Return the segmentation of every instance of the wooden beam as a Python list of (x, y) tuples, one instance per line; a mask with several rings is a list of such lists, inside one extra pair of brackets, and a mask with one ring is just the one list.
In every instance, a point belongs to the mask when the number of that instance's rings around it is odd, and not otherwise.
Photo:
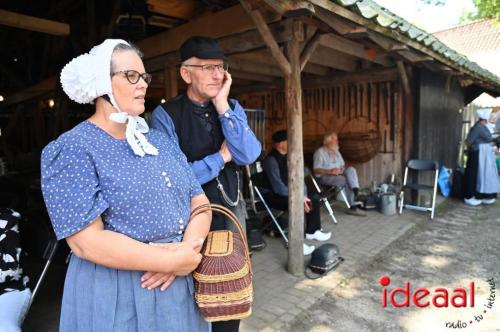
[(262, 16), (258, 10), (252, 10), (251, 6), (247, 0), (240, 0), (241, 4), (253, 21), (261, 35), (265, 43), (269, 49), (273, 57), (276, 61), (285, 75), (290, 75), (291, 71), (290, 64), (281, 51), (278, 45), (265, 21)]
[(405, 67), (404, 63), (402, 61), (398, 61), (396, 62), (398, 70), (403, 86), (404, 91), (406, 95), (408, 95), (412, 92), (411, 91), (410, 85), (407, 73)]
[(407, 60), (413, 63), (426, 62), (430, 61), (434, 61), (435, 60), (431, 57), (426, 55), (421, 54), (420, 52), (409, 50), (400, 50), (402, 51), (397, 51), (398, 54)]
[(319, 87), (326, 87), (335, 86), (340, 84), (372, 82), (371, 83), (379, 82), (394, 81), (398, 79), (398, 72), (396, 68), (385, 68), (381, 69), (367, 70), (361, 72), (351, 73), (335, 73), (326, 77), (312, 78), (304, 78), (302, 84), (303, 86), (308, 88)]
[(387, 51), (394, 51), (407, 50), (408, 48), (407, 46), (403, 44), (393, 40), (389, 38), (379, 34), (372, 31), (371, 30), (368, 34), (368, 38), (381, 48)]
[(167, 17), (155, 15), (153, 15), (149, 17), (147, 21), (149, 25), (161, 27), (170, 29), (171, 28), (179, 25), (185, 23), (185, 21), (178, 19)]
[(241, 71), (235, 70), (231, 70), (231, 74), (233, 78), (243, 79), (251, 81), (263, 82), (270, 83), (274, 82), (275, 79), (273, 77), (259, 74), (252, 73)]
[(70, 34), (70, 28), (69, 24), (54, 21), (31, 16), (16, 13), (0, 9), (0, 24), (12, 27), (44, 33), (60, 36), (66, 36)]
[(301, 71), (303, 70), (310, 58), (312, 54), (313, 54), (320, 42), (322, 34), (319, 30), (317, 30), (308, 42), (304, 48), (300, 57), (300, 67)]
[(168, 100), (168, 99), (176, 97), (178, 94), (178, 68), (174, 67), (172, 67), (164, 69), (164, 80), (165, 96), (164, 98)]
[[(143, 53), (146, 59), (155, 57), (172, 52), (179, 49), (182, 43), (188, 38), (193, 36), (202, 34), (209, 37), (215, 38), (219, 38), (254, 29), (255, 27), (254, 22), (247, 16), (245, 11), (240, 5), (236, 5), (209, 15), (202, 16), (180, 26), (158, 34), (138, 42), (137, 44)], [(267, 23), (273, 22), (279, 20), (279, 16), (274, 15), (262, 16), (263, 20)]]
[(338, 69), (343, 71), (354, 72), (358, 69), (358, 64), (356, 60), (352, 57), (345, 54), (322, 46), (318, 46), (315, 51), (312, 55), (309, 61), (312, 63), (318, 64), (332, 68)]
[(374, 57), (368, 55), (367, 48), (362, 44), (343, 37), (335, 34), (326, 34), (321, 37), (320, 43), (321, 45), (341, 52), (356, 57), (375, 63), (388, 67), (394, 65), (394, 63), (387, 55), (379, 54)]
[[(266, 46), (259, 32), (255, 30), (245, 32), (224, 37), (218, 40), (220, 46), (224, 51), (227, 56), (235, 53), (241, 53), (266, 47)], [(161, 70), (164, 68), (178, 65), (180, 62), (180, 57), (179, 52), (176, 50), (166, 54), (145, 60), (146, 69), (150, 72)], [(272, 23), (269, 27), (276, 41), (281, 43), (290, 40), (292, 37), (292, 23), (289, 19), (281, 22)], [(270, 63), (271, 54), (265, 59), (265, 63)]]
[(254, 83), (246, 85), (242, 85), (233, 87), (231, 87), (231, 95), (236, 97), (240, 95), (256, 92), (267, 91), (278, 91), (276, 90), (282, 91), (283, 89), (283, 84), (281, 83), (275, 82), (273, 83), (258, 83), (256, 84)]
[(146, 2), (148, 6), (149, 11), (163, 15), (183, 19), (188, 20), (192, 18), (192, 16), (200, 12), (201, 9), (199, 1), (195, 0), (171, 0), (167, 1), (157, 0), (147, 0)]
[(294, 1), (272, 0), (264, 0), (265, 3), (281, 16), (291, 16), (306, 15), (310, 15), (314, 13), (314, 6), (306, 1)]
[[(268, 64), (273, 66), (278, 66), (274, 62), (271, 65), (269, 59), (270, 59), (271, 55), (267, 49), (257, 50), (249, 52), (238, 54), (232, 55), (230, 58), (249, 60), (253, 62), (264, 64)], [(331, 71), (328, 67), (320, 65), (314, 64), (308, 62), (304, 68), (302, 72), (322, 76), (327, 74)]]
[(288, 199), (289, 223), (288, 272), (296, 276), (302, 276), (304, 272), (303, 243), (304, 231), (304, 175), (302, 117), (302, 94), (300, 64), (300, 49), (298, 40), (293, 40), (286, 43), (286, 50), (290, 65), (291, 70), (289, 74), (285, 76), (285, 87), (287, 116), (288, 146), (287, 162), (288, 166), (288, 188), (289, 192)]
[(236, 70), (240, 71), (268, 76), (283, 77), (282, 71), (277, 67), (270, 64), (257, 63), (252, 61), (235, 58), (228, 58), (229, 67), (230, 71)]
[(331, 12), (319, 6), (315, 6), (315, 16), (328, 25), (332, 29), (338, 33), (344, 35), (355, 30), (357, 26), (353, 24), (334, 14), (334, 12)]
[(59, 82), (58, 77), (54, 76), (26, 89), (9, 96), (7, 96), (1, 106), (4, 107), (20, 103), (47, 93), (55, 90)]
[(344, 34), (344, 36), (351, 38), (362, 38), (367, 37), (368, 33), (368, 29), (364, 27), (360, 26), (359, 26)]

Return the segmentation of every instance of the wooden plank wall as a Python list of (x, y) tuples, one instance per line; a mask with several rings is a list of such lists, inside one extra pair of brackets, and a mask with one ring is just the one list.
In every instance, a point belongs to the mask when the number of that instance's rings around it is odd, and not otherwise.
[[(402, 88), (398, 80), (389, 82), (346, 84), (329, 87), (309, 88), (303, 89), (303, 125), (305, 162), (306, 166), (312, 166), (312, 156), (314, 152), (322, 143), (323, 136), (326, 132), (332, 130), (341, 133), (346, 131), (363, 132), (369, 130), (377, 130), (380, 134), (380, 144), (377, 154), (369, 161), (362, 163), (351, 163), (358, 171), (361, 186), (370, 186), (373, 181), (379, 182), (386, 181), (393, 172), (400, 177), (402, 161), (406, 158), (407, 152), (403, 151), (404, 141), (403, 132), (410, 129), (404, 115), (403, 108)], [(248, 93), (236, 97), (245, 108), (265, 109), (266, 129), (266, 144), (268, 152), (272, 147), (271, 136), (274, 131), (286, 128), (285, 94), (279, 90), (255, 93)]]
[[(414, 133), (417, 136), (414, 138), (415, 148), (415, 158), (437, 160), (440, 164), (453, 169), (458, 166), (458, 159), (461, 141), (462, 121), (462, 115), (460, 112), (464, 105), (464, 98), (463, 91), (458, 82), (454, 77), (449, 77), (424, 69), (419, 69), (417, 73), (419, 85), (418, 104), (415, 121), (418, 125)], [(428, 174), (423, 176), (419, 177), (419, 181), (432, 183), (432, 176)]]

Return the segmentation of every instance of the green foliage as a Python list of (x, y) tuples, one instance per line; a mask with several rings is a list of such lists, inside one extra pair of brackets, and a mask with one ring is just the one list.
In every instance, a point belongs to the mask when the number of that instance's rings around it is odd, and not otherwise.
[(500, 0), (474, 0), (474, 2), (477, 8), (478, 8), (478, 12), (476, 18), (494, 18), (497, 23), (500, 22)]
[[(476, 10), (472, 11), (465, 11), (461, 13), (460, 19), (460, 23), (465, 23), (480, 19), (492, 18), (496, 20), (496, 24), (500, 24), (500, 0), (473, 0)], [(419, 0), (423, 3), (429, 5), (441, 6), (445, 5), (448, 0)]]

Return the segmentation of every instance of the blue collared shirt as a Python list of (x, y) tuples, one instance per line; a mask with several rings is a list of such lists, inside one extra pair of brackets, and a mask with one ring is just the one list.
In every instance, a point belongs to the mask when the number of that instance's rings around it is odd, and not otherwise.
[[(219, 115), (219, 119), (224, 137), (227, 143), (228, 148), (232, 155), (232, 160), (238, 165), (245, 165), (253, 163), (260, 154), (262, 149), (261, 144), (253, 132), (248, 125), (246, 115), (241, 105), (236, 100), (230, 99), (235, 109), (228, 109), (223, 115)], [(202, 185), (212, 180), (217, 176), (224, 165), (224, 161), (220, 152), (216, 152), (201, 159), (190, 163), (192, 169), (197, 179)], [(178, 139), (172, 119), (160, 104), (153, 112), (151, 123), (151, 127), (164, 132), (178, 143)], [(198, 103), (198, 105), (206, 106), (208, 102), (206, 103)]]

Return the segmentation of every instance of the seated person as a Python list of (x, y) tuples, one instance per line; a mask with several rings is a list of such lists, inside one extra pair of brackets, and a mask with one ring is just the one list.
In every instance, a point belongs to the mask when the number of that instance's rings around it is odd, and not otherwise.
[(28, 277), (23, 275), (23, 270), (20, 263), (21, 257), (19, 226), (21, 218), (19, 213), (10, 209), (4, 208), (0, 208), (0, 323), (0, 332), (20, 332), (25, 313), (28, 308), (31, 295), (31, 290), (27, 287)]
[[(266, 200), (271, 207), (283, 211), (288, 211), (288, 190), (287, 147), (287, 132), (283, 130), (274, 133), (272, 137), (274, 144), (274, 148), (267, 156), (264, 161), (264, 171), (270, 183), (272, 191), (264, 194)], [(304, 189), (304, 209), (306, 213), (306, 224), (305, 235), (306, 239), (311, 240), (325, 241), (331, 238), (331, 232), (326, 233), (321, 231), (320, 210), (320, 205), (319, 200), (315, 198), (311, 199), (307, 196), (307, 192)], [(304, 244), (304, 254), (308, 256), (315, 248), (315, 247)]]
[(349, 204), (351, 207), (348, 211), (349, 214), (360, 216), (365, 216), (367, 215), (357, 209), (356, 198), (359, 191), (359, 184), (356, 170), (352, 167), (345, 168), (345, 163), (341, 154), (339, 151), (339, 145), (337, 133), (331, 132), (324, 135), (323, 145), (314, 154), (313, 161), (314, 159), (313, 171), (318, 180), (319, 183), (323, 185), (343, 187), (345, 191)]

